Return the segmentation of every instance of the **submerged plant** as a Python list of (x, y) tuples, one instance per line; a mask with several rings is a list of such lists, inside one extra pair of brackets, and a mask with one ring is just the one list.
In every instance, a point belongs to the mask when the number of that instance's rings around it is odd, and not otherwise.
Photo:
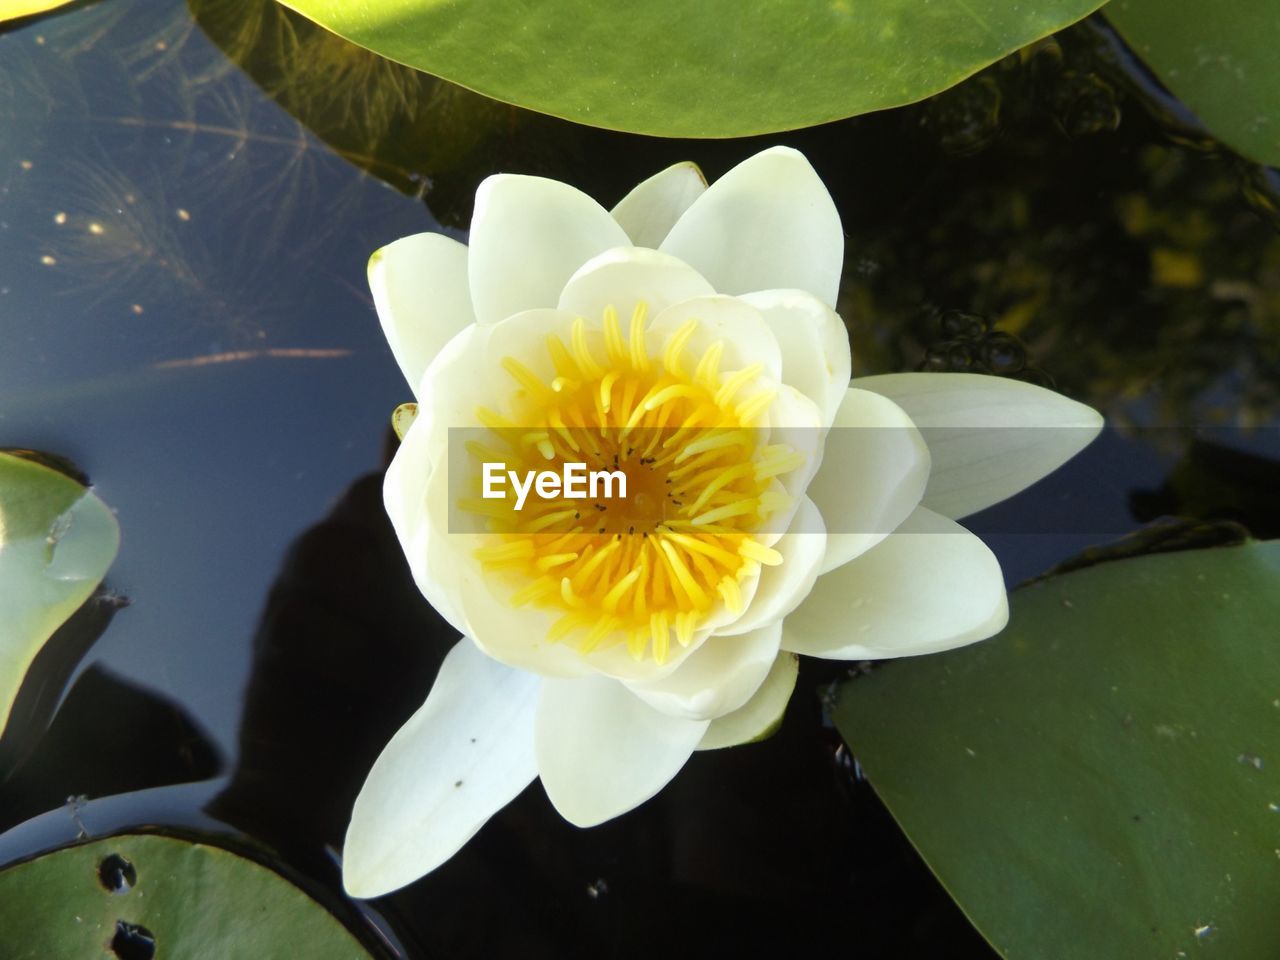
[[(659, 791), (696, 751), (756, 740), (776, 724), (795, 684), (797, 653), (839, 659), (895, 657), (943, 650), (989, 637), (1005, 625), (1008, 607), (999, 563), (984, 543), (953, 521), (1020, 491), (1068, 459), (1095, 436), (1102, 422), (1090, 408), (1026, 383), (970, 374), (898, 374), (850, 381), (848, 337), (835, 308), (844, 237), (834, 203), (809, 163), (795, 150), (774, 148), (746, 160), (708, 188), (694, 165), (678, 164), (641, 183), (610, 213), (569, 185), (533, 177), (496, 175), (479, 187), (469, 247), (435, 233), (407, 237), (375, 253), (369, 278), (384, 330), (419, 404), (385, 480), (385, 504), (420, 590), (463, 637), (448, 654), (425, 704), (384, 748), (356, 802), (345, 846), (344, 881), (355, 896), (384, 894), (436, 868), (537, 776), (562, 816), (581, 827), (597, 824), (630, 810)], [(514, 496), (481, 500), (466, 487), (477, 461), (499, 461), (524, 471), (583, 460), (624, 474), (631, 492), (622, 502), (544, 496), (517, 510)], [(450, 443), (450, 432), (465, 429), (469, 444)]]

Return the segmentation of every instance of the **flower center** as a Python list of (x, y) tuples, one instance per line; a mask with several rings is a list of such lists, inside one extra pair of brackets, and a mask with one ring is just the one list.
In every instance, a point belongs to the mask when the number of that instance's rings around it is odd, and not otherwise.
[(687, 348), (699, 325), (692, 319), (668, 336), (659, 356), (648, 355), (645, 305), (635, 309), (625, 338), (616, 310), (606, 307), (600, 328), (589, 332), (584, 318), (574, 321), (567, 343), (554, 333), (545, 339), (552, 374), (541, 376), (511, 356), (501, 362), (516, 384), (505, 415), (483, 407), (477, 413), (493, 442), (468, 445), (480, 462), (500, 462), (519, 476), (542, 471), (562, 472), (569, 463), (624, 476), (626, 496), (602, 495), (603, 483), (586, 497), (530, 495), (519, 508), (514, 493), (502, 499), (467, 499), (461, 507), (486, 516), (494, 540), (475, 551), (486, 570), (505, 575), (513, 588), (513, 605), (533, 604), (560, 612), (547, 635), (550, 641), (574, 640), (583, 654), (623, 642), (634, 659), (667, 660), (672, 640), (687, 647), (699, 626), (721, 605), (736, 614), (744, 606), (743, 585), (764, 566), (783, 560), (759, 535), (766, 519), (790, 503), (776, 478), (803, 465), (803, 456), (785, 445), (768, 445), (759, 426), (775, 394), (761, 380), (760, 364), (722, 373), (723, 341), (714, 341), (692, 363)]

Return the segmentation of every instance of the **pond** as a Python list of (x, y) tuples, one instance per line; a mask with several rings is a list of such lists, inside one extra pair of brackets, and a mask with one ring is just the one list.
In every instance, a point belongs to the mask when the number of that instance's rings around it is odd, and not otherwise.
[(786, 143), (805, 152), (834, 196), (848, 237), (838, 309), (852, 336), (854, 375), (924, 369), (991, 372), (1041, 382), (1104, 412), (1109, 427), (1091, 448), (1031, 490), (966, 522), (996, 551), (1010, 587), (1167, 515), (1207, 522), (1181, 531), (1190, 543), (1213, 543), (1229, 520), (1262, 538), (1280, 535), (1274, 492), (1280, 454), (1280, 176), (1221, 147), (1146, 72), (1100, 18), (1090, 18), (919, 104), (776, 136), (719, 141), (665, 140), (591, 129), (511, 107), (379, 59), (266, 0), (110, 0), (0, 31), (0, 448), (30, 448), (69, 459), (117, 514), (123, 541), (102, 590), (41, 655), (28, 726), (6, 732), (0, 819), (0, 867), (75, 839), (132, 829), (217, 837), (288, 875), (347, 922), (375, 956), (631, 956), (778, 945), (798, 953), (834, 948), (872, 956), (995, 957), (898, 829), (832, 725), (822, 694), (850, 665), (806, 660), (781, 731), (757, 746), (698, 754), (659, 796), (631, 814), (584, 832), (562, 821), (534, 784), (443, 867), (400, 892), (365, 904), (342, 894), (339, 854), (352, 802), (375, 756), (420, 701), (456, 634), (417, 593), (382, 505), (381, 477), (396, 445), (389, 414), (410, 397), (378, 324), (364, 273), (372, 250), (421, 230), (465, 239), (476, 185), (494, 171), (533, 173), (577, 184), (608, 208), (640, 179), (678, 160), (696, 160), (712, 179), (769, 144)]

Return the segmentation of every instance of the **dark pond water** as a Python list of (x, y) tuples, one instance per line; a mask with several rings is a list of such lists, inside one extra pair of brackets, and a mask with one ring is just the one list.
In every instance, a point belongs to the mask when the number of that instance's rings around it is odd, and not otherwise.
[(369, 252), (406, 233), (439, 228), (463, 238), (475, 185), (492, 171), (536, 172), (578, 184), (609, 206), (639, 179), (678, 159), (696, 159), (712, 178), (770, 142), (804, 149), (836, 196), (849, 238), (841, 311), (850, 326), (857, 374), (924, 368), (980, 370), (1034, 378), (1104, 410), (1112, 428), (1053, 479), (968, 523), (996, 549), (1012, 585), (1163, 515), (1242, 521), (1257, 536), (1275, 536), (1280, 369), (1280, 178), (1222, 150), (1133, 63), (1100, 21), (1086, 23), (923, 104), (793, 134), (744, 141), (678, 142), (593, 131), (510, 108), (377, 60), (262, 0), (112, 0), (0, 32), (0, 446), (36, 448), (70, 458), (118, 513), (124, 541), (105, 588), (49, 645), (0, 752), (9, 775), (0, 791), (0, 864), (75, 838), (134, 826), (218, 832), (300, 881), (389, 956), (630, 956), (780, 945), (869, 956), (993, 957), (903, 838), (824, 719), (819, 689), (845, 674), (843, 666), (807, 663), (781, 734), (760, 746), (697, 756), (658, 798), (619, 820), (585, 833), (560, 822), (535, 784), (439, 872), (367, 907), (341, 897), (337, 857), (351, 801), (379, 748), (422, 699), (453, 635), (416, 594), (380, 504), (380, 476), (393, 448), (387, 419), (408, 393), (381, 335), (363, 277)]

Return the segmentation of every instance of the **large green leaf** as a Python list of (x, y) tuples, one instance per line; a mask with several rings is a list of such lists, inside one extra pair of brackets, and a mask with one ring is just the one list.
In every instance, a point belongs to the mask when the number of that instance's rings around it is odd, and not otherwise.
[(1045, 0), (1031, 5), (996, 0), (832, 0), (776, 0), (750, 4), (737, 0), (651, 0), (641, 3), (570, 0), (529, 4), (526, 0), (379, 0), (281, 0), (336, 33), (391, 59), (426, 71), (497, 99), (594, 126), (671, 137), (730, 137), (787, 130), (908, 103), (939, 92), (1008, 53), (1077, 20), (1101, 5), (1099, 0)]
[(67, 848), (0, 872), (0, 930), (7, 960), (153, 956), (173, 960), (305, 958), (309, 960), (368, 960), (369, 955), (329, 912), (274, 872), (219, 848), (160, 836), (120, 836)]
[(1271, 165), (1280, 165), (1280, 14), (1273, 0), (1226, 0), (1209, 8), (1199, 0), (1114, 0), (1105, 10), (1131, 47), (1158, 73), (1160, 80), (1192, 109), (1216, 136), (1253, 159)]
[(0, 22), (29, 16), (48, 11), (67, 4), (71, 0), (0, 0)]
[(1036, 583), (1014, 593), (1010, 626), (998, 637), (970, 648), (887, 665), (842, 687), (835, 720), (883, 801), (967, 914), (1004, 956), (1014, 959), (1181, 958), (1211, 954), (1236, 960), (1273, 960), (1280, 952), (1280, 570), (1280, 541), (1113, 561)]
[(92, 593), (105, 574), (119, 548), (119, 530), (115, 517), (99, 498), (76, 481), (45, 465), (0, 451), (0, 733), (3, 729), (24, 674), (47, 639)]

